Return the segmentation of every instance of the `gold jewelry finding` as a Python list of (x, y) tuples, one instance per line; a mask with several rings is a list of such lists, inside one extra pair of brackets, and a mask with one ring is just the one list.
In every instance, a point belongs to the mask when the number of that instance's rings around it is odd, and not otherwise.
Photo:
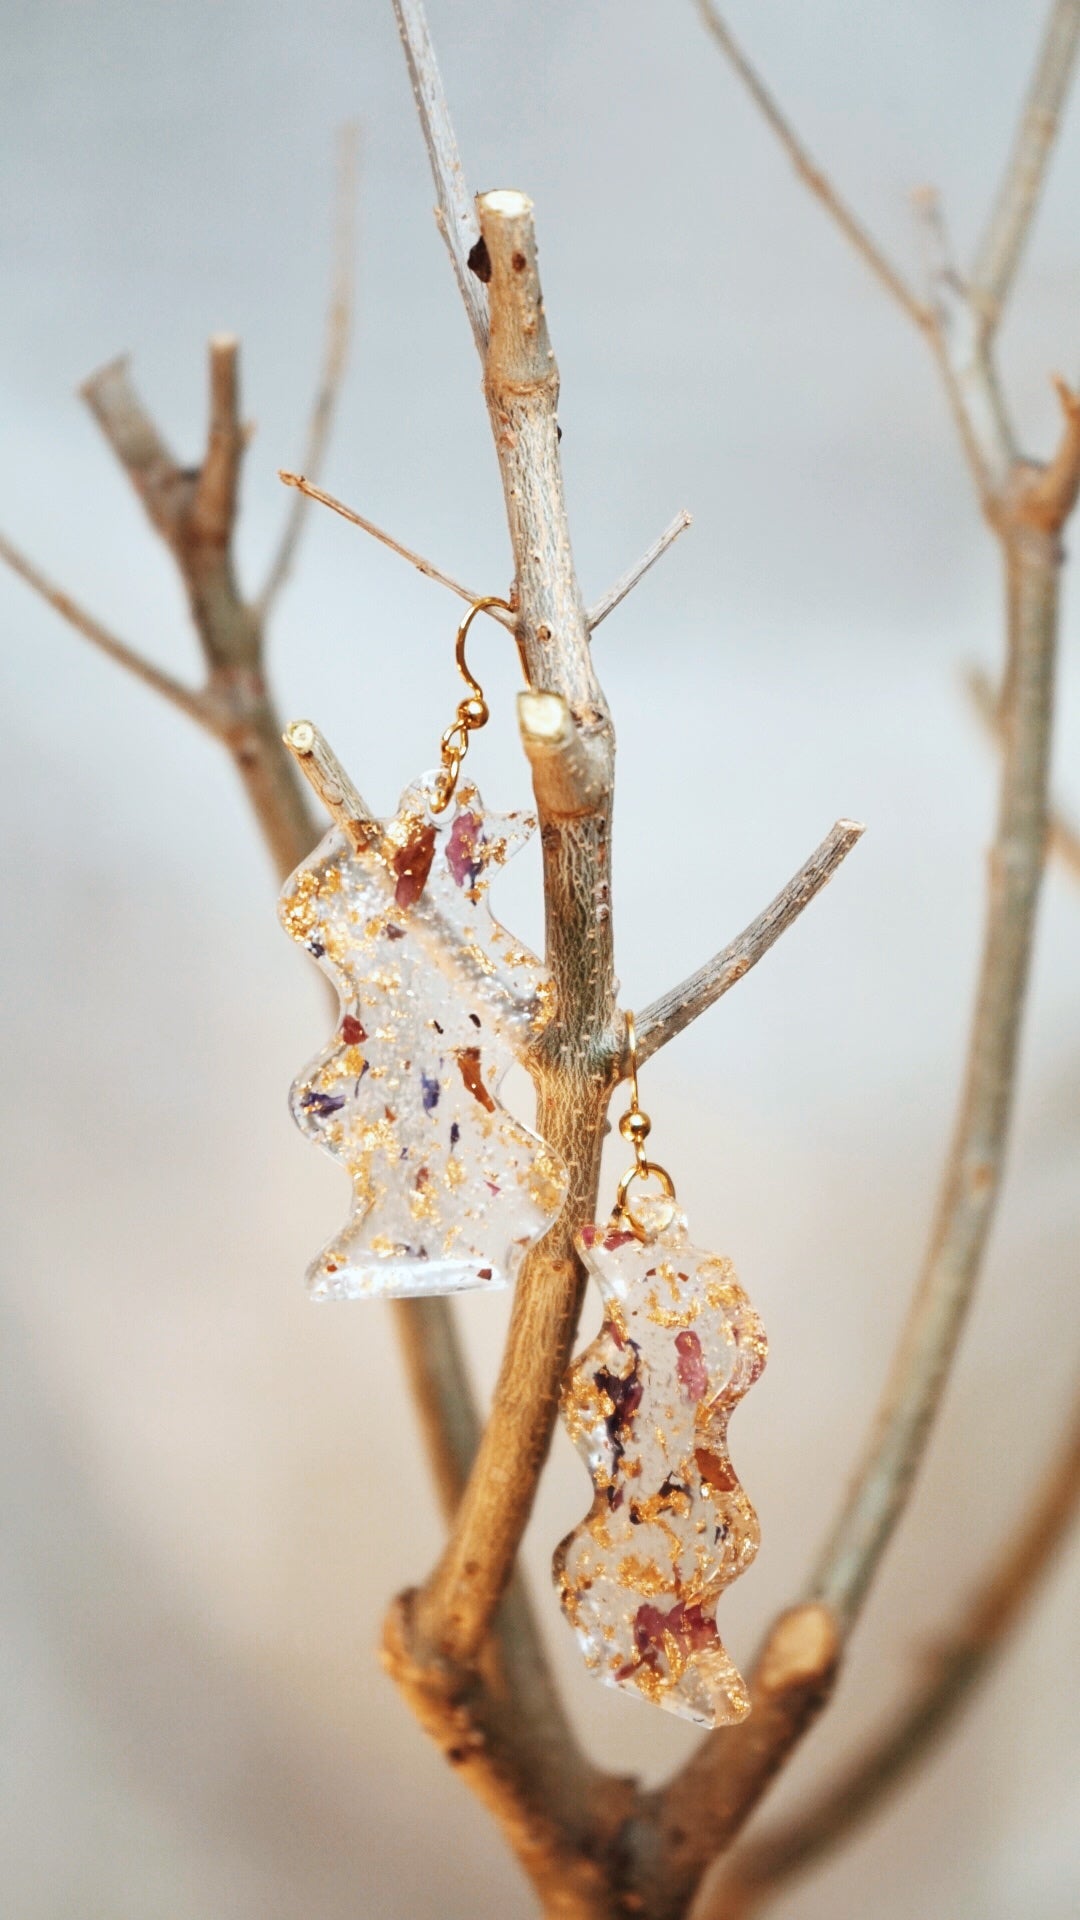
[(433, 813), (440, 814), (445, 811), (455, 791), (462, 763), (468, 750), (470, 734), (487, 724), (489, 710), (482, 689), (468, 667), (465, 654), (465, 642), (472, 622), (478, 612), (495, 606), (513, 612), (508, 602), (496, 596), (487, 596), (473, 602), (458, 627), (455, 644), (455, 656), (457, 667), (469, 690), (469, 695), (459, 703), (454, 721), (441, 736), (441, 765), (430, 807)]
[(635, 1164), (623, 1175), (618, 1184), (614, 1211), (624, 1219), (629, 1227), (639, 1239), (644, 1238), (644, 1230), (627, 1203), (629, 1189), (634, 1180), (652, 1177), (659, 1182), (667, 1198), (674, 1201), (676, 1197), (674, 1182), (665, 1169), (657, 1163), (649, 1160), (646, 1154), (645, 1143), (651, 1130), (651, 1119), (641, 1108), (638, 1086), (636, 1032), (633, 1013), (626, 1012), (627, 1049), (629, 1054), (631, 1099), (630, 1109), (619, 1120), (619, 1133), (632, 1145)]

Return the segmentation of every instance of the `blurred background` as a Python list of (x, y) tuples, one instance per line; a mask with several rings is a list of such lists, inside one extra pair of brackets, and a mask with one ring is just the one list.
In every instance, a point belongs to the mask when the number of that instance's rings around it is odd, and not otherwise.
[[(770, 1369), (736, 1419), (734, 1458), (764, 1525), (759, 1562), (723, 1603), (724, 1636), (739, 1659), (805, 1576), (870, 1415), (923, 1245), (958, 1081), (976, 962), (996, 768), (959, 685), (962, 663), (1000, 661), (1000, 581), (925, 348), (807, 198), (701, 31), (689, 0), (431, 1), (430, 15), (471, 186), (519, 185), (535, 198), (579, 573), (594, 600), (683, 505), (695, 526), (595, 638), (621, 744), (614, 893), (623, 1002), (639, 1007), (727, 940), (767, 901), (841, 813), (869, 830), (833, 885), (750, 978), (647, 1068), (642, 1091), (699, 1239), (733, 1256), (771, 1334)], [(285, 1091), (327, 1030), (317, 974), (276, 927), (271, 869), (225, 755), (0, 572), (5, 798), (3, 1416), (3, 1909), (23, 1920), (413, 1920), (536, 1911), (492, 1826), (413, 1725), (371, 1655), (387, 1598), (426, 1571), (440, 1532), (385, 1309), (310, 1306), (301, 1274), (346, 1207), (344, 1179), (291, 1128)], [(432, 191), (388, 0), (135, 7), (117, 0), (9, 0), (4, 10), (0, 526), (119, 633), (178, 675), (200, 671), (171, 564), (73, 389), (123, 349), (149, 406), (184, 459), (202, 448), (206, 335), (236, 329), (252, 419), (239, 548), (246, 585), (260, 578), (288, 503), (274, 473), (300, 459), (329, 286), (334, 130), (357, 115), (363, 139), (356, 343), (325, 484), (481, 592), (506, 590), (509, 552), (473, 346), (430, 211)], [(1056, 871), (1046, 885), (1008, 1186), (983, 1287), (915, 1505), (888, 1559), (834, 1709), (772, 1801), (791, 1805), (898, 1693), (1022, 1504), (1063, 1416), (1073, 1376), (1080, 1128), (1080, 898)], [(1062, 1920), (1076, 1911), (1080, 1560), (1071, 1553), (954, 1739), (848, 1853), (786, 1896), (792, 1918)], [(731, 16), (807, 140), (894, 254), (917, 272), (909, 190), (934, 182), (966, 259), (992, 194), (1043, 22), (1041, 0), (749, 6)], [(315, 716), (380, 810), (432, 759), (453, 707), (455, 601), (319, 509), (272, 633), (271, 664), (284, 713)], [(1080, 105), (1067, 121), (1002, 347), (1026, 447), (1045, 454), (1056, 428), (1049, 372), (1078, 373)], [(692, 1744), (693, 1732), (587, 1681), (547, 1584), (550, 1549), (588, 1504), (582, 1467), (560, 1435), (527, 1543), (554, 1660), (593, 1752), (658, 1780)], [(495, 714), (470, 761), (492, 806), (525, 804), (529, 785), (513, 722), (514, 654), (492, 629), (475, 648)], [(1073, 589), (1068, 588), (1057, 784), (1080, 806), (1080, 669)], [(534, 849), (500, 880), (495, 910), (518, 934), (542, 940)], [(507, 1302), (477, 1297), (461, 1308), (477, 1378), (492, 1382)]]

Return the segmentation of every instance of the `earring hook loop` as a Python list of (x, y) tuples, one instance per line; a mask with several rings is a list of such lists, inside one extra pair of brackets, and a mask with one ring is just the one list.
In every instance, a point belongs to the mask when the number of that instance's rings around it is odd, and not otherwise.
[(673, 1202), (676, 1198), (674, 1182), (665, 1169), (647, 1157), (645, 1144), (652, 1127), (651, 1119), (641, 1106), (638, 1084), (637, 1042), (634, 1015), (628, 1011), (625, 1015), (631, 1101), (630, 1107), (619, 1121), (619, 1133), (632, 1145), (635, 1164), (621, 1177), (616, 1191), (615, 1214), (621, 1216), (638, 1239), (645, 1240), (645, 1229), (628, 1204), (629, 1189), (634, 1180), (652, 1178), (659, 1182), (667, 1198)]
[(485, 726), (491, 714), (481, 686), (469, 669), (465, 649), (467, 637), (473, 620), (479, 612), (496, 606), (512, 613), (510, 603), (497, 596), (484, 596), (472, 602), (458, 627), (455, 640), (455, 660), (459, 672), (469, 690), (468, 697), (459, 702), (454, 720), (441, 737), (441, 764), (430, 806), (433, 813), (440, 814), (446, 810), (456, 788), (461, 766), (467, 752), (471, 733)]

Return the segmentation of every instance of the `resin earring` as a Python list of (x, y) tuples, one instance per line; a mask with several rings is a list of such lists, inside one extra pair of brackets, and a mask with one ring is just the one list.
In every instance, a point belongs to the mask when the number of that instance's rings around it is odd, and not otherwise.
[[(603, 1299), (606, 1317), (598, 1338), (572, 1364), (563, 1387), (562, 1418), (592, 1477), (596, 1495), (589, 1515), (560, 1545), (554, 1557), (554, 1580), (588, 1666), (598, 1677), (707, 1727), (736, 1722), (749, 1712), (748, 1690), (720, 1641), (714, 1614), (720, 1592), (752, 1562), (760, 1539), (757, 1517), (731, 1466), (726, 1440), (730, 1413), (765, 1367), (765, 1333), (728, 1260), (691, 1244), (670, 1175), (645, 1155), (651, 1123), (639, 1104), (634, 1018), (627, 1016), (632, 1103), (619, 1128), (634, 1149), (634, 1164), (620, 1181), (611, 1220), (583, 1227), (577, 1244)], [(629, 1202), (632, 1183), (652, 1179), (661, 1191)]]
[(284, 927), (315, 959), (337, 989), (342, 1013), (335, 1036), (294, 1082), (290, 1104), (300, 1130), (345, 1166), (353, 1185), (347, 1225), (323, 1249), (308, 1271), (309, 1288), (317, 1298), (423, 1295), (504, 1286), (513, 1279), (526, 1249), (553, 1223), (565, 1199), (566, 1169), (543, 1141), (499, 1104), (498, 1083), (549, 1017), (548, 981), (539, 960), (490, 916), (486, 897), (491, 878), (536, 828), (531, 815), (487, 815), (475, 785), (459, 782), (470, 733), (488, 719), (486, 702), (464, 659), (470, 620), (484, 607), (504, 601), (474, 602), (457, 632), (457, 664), (470, 689), (442, 740), (441, 766), (407, 788), (392, 819), (376, 822), (314, 725), (297, 721), (285, 733), (286, 743), (337, 824), (286, 883), (279, 908)]

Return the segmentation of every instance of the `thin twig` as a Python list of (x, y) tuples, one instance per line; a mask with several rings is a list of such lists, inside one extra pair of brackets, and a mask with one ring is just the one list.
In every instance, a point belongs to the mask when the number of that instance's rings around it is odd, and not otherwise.
[(1038, 59), (990, 219), (979, 247), (969, 283), (970, 298), (982, 315), (985, 336), (990, 337), (996, 329), (1035, 217), (1062, 110), (1072, 78), (1080, 35), (1080, 0), (1056, 0), (1050, 11)]
[[(474, 603), (488, 596), (475, 593), (334, 496), (314, 485), (304, 476), (280, 469), (278, 477), (287, 487), (294, 488), (309, 498), (327, 507), (371, 536), (408, 562), (424, 575), (452, 592), (465, 602)], [(516, 626), (516, 616), (500, 607), (488, 606), (481, 610), (512, 632)]]
[(410, 75), (417, 110), (427, 149), (437, 196), (436, 217), (445, 241), (481, 361), (486, 357), (489, 330), (488, 305), (482, 280), (473, 269), (479, 263), (477, 251), (481, 236), (473, 199), (468, 189), (421, 0), (394, 0), (394, 9)]
[(618, 579), (605, 595), (588, 610), (586, 617), (590, 631), (594, 629), (613, 611), (663, 555), (683, 531), (692, 526), (692, 514), (685, 508), (676, 516), (634, 566)]
[(876, 275), (921, 329), (932, 325), (932, 313), (917, 297), (815, 162), (780, 109), (711, 0), (695, 0), (701, 18), (789, 156), (796, 171)]
[(934, 1646), (929, 1672), (914, 1685), (911, 1696), (829, 1785), (803, 1806), (792, 1822), (749, 1842), (732, 1860), (724, 1882), (751, 1908), (831, 1850), (870, 1815), (945, 1732), (976, 1688), (988, 1676), (1052, 1567), (1080, 1510), (1080, 1404), (1076, 1405), (1065, 1440), (1033, 1500), (1027, 1497), (1021, 1524), (1011, 1532), (959, 1621)]
[[(331, 298), (327, 318), (323, 364), (309, 424), (302, 464), (305, 473), (316, 478), (321, 471), (346, 367), (352, 326), (359, 132), (357, 123), (347, 123), (339, 135), (338, 178), (334, 227), (334, 258)], [(307, 512), (308, 499), (301, 491), (291, 502), (279, 544), (255, 604), (263, 621), (293, 567)]]
[(47, 577), (4, 536), (0, 534), (0, 558), (72, 626), (107, 656), (201, 725), (218, 732), (212, 710), (201, 691), (186, 687), (148, 661), (115, 636)]
[(637, 1058), (641, 1064), (713, 1004), (752, 968), (813, 900), (863, 834), (864, 826), (856, 822), (841, 819), (768, 907), (752, 921), (746, 929), (692, 976), (642, 1010), (635, 1018)]
[(711, 0), (695, 0), (700, 15), (810, 191), (819, 199), (864, 262), (897, 300), (930, 342), (944, 380), (948, 399), (984, 508), (989, 510), (1005, 487), (1015, 449), (997, 376), (979, 318), (957, 276), (949, 271), (938, 271), (931, 282), (932, 301), (921, 302), (848, 207), (826, 175), (818, 167), (737, 42)]
[[(1058, 805), (1050, 810), (1048, 857), (1059, 860), (1074, 878), (1080, 879), (1080, 830), (1063, 812)], [(982, 669), (973, 666), (966, 672), (965, 681), (974, 709), (991, 739), (1000, 747), (1004, 741), (998, 700), (989, 678)]]

